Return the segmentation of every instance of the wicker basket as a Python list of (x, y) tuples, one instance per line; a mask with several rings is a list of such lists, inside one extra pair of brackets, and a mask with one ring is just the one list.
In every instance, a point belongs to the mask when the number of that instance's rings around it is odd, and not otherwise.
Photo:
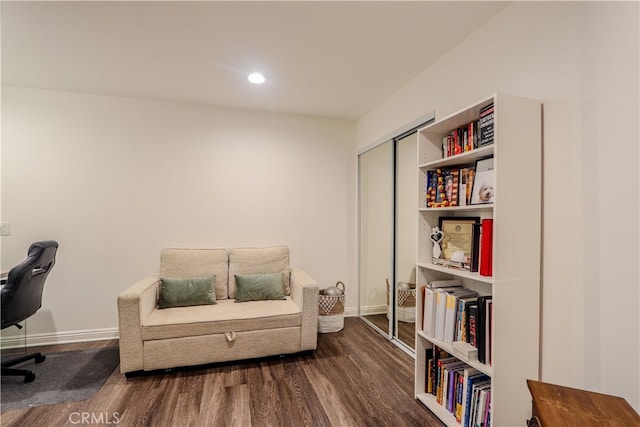
[(328, 295), (320, 293), (318, 299), (319, 303), (318, 318), (318, 333), (325, 333), (338, 332), (344, 328), (344, 293), (340, 295)]
[[(415, 323), (416, 319), (416, 295), (415, 284), (409, 283), (412, 289), (397, 289), (397, 320), (401, 322), (410, 323)], [(387, 319), (390, 315), (390, 286), (388, 278), (386, 281), (387, 287)]]
[(397, 313), (398, 321), (409, 323), (415, 323), (416, 317), (416, 292), (415, 288), (407, 290), (397, 290), (397, 297), (398, 309)]

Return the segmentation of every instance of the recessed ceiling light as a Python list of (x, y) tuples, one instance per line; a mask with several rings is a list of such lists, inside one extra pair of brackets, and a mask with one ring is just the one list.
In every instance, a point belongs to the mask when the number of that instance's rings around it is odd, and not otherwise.
[(265, 78), (261, 73), (255, 72), (253, 73), (252, 73), (248, 76), (248, 80), (252, 83), (257, 84), (261, 84), (265, 82)]

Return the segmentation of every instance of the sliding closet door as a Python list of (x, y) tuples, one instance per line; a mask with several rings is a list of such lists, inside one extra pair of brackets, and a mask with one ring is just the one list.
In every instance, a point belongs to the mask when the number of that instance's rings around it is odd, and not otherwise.
[(394, 337), (412, 349), (415, 349), (415, 294), (417, 246), (417, 240), (415, 232), (417, 225), (418, 199), (416, 195), (418, 182), (417, 171), (417, 132), (413, 132), (401, 139), (396, 140), (395, 173), (395, 278), (395, 312)]
[(389, 296), (386, 282), (393, 283), (394, 226), (394, 141), (388, 141), (359, 155), (359, 214), (360, 218), (359, 241), (359, 261), (360, 315), (372, 323), (386, 334), (390, 334)]

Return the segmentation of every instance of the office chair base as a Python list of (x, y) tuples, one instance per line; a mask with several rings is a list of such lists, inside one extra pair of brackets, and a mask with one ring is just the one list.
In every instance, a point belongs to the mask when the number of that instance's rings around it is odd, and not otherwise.
[(11, 367), (24, 362), (28, 360), (34, 359), (36, 363), (40, 363), (45, 362), (46, 356), (40, 353), (33, 353), (4, 362), (2, 362), (1, 367), (1, 376), (24, 376), (24, 383), (32, 382), (36, 378), (35, 374), (31, 371), (22, 369), (15, 369), (11, 368)]
[(6, 368), (2, 368), (2, 376), (24, 376), (24, 383), (28, 383), (34, 381), (36, 377), (36, 375), (31, 371), (19, 369)]

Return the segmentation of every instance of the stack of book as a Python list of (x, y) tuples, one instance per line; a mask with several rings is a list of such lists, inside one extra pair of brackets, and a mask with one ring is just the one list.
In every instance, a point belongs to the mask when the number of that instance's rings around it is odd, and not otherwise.
[(494, 141), (494, 109), (493, 102), (480, 110), (479, 115), (479, 119), (468, 123), (453, 130), (443, 137), (442, 144), (443, 158), (449, 157), (467, 152), (477, 148), (492, 144)]
[(463, 287), (460, 279), (449, 280), (433, 281), (423, 288), (423, 321), (422, 330), (426, 336), (451, 345), (459, 353), (463, 354), (467, 360), (475, 360), (488, 365), (492, 364), (491, 354), (492, 332), (492, 295), (481, 296), (475, 291)]
[(426, 386), (426, 392), (435, 396), (435, 401), (454, 416), (457, 422), (466, 427), (485, 426), (490, 425), (491, 413), (491, 381), (490, 377), (474, 368), (470, 367), (435, 345), (434, 347), (426, 350), (427, 365), (425, 382)]
[(460, 168), (453, 168), (432, 170), (427, 172), (426, 187), (425, 191), (426, 199), (425, 206), (429, 208), (464, 206), (471, 204), (471, 193), (473, 186), (473, 182), (475, 171), (475, 166), (467, 166)]

